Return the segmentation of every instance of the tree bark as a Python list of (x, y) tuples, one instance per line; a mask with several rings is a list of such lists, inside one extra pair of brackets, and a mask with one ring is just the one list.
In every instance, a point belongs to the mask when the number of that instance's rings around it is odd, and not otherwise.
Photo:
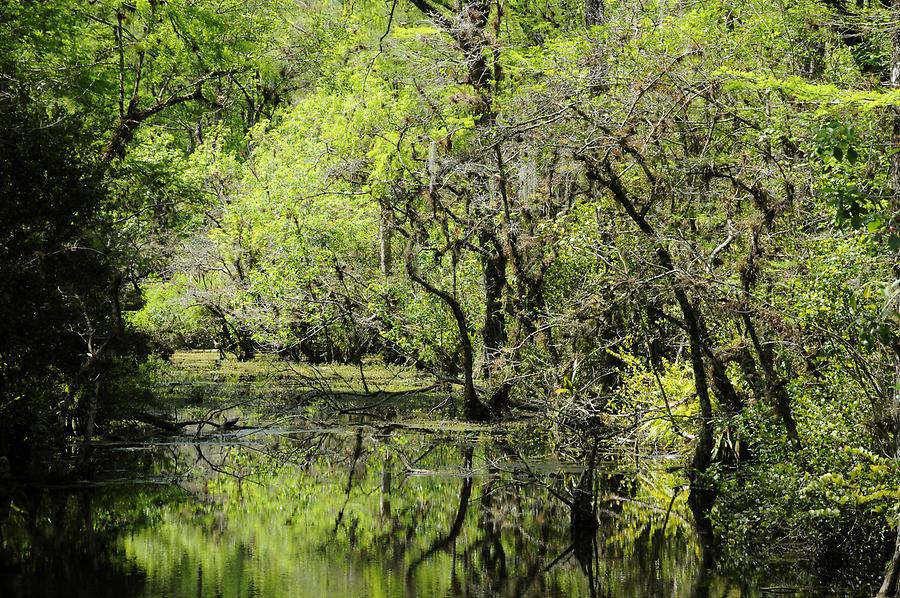
[(458, 300), (451, 294), (434, 286), (419, 273), (414, 262), (412, 252), (412, 241), (407, 247), (405, 259), (407, 273), (410, 279), (416, 283), (429, 293), (437, 297), (446, 304), (451, 311), (458, 330), (463, 357), (464, 383), (464, 400), (466, 419), (470, 421), (486, 421), (490, 415), (487, 409), (478, 398), (474, 383), (473, 371), (474, 367), (474, 357), (472, 345), (468, 330), (467, 318)]
[(585, 26), (589, 28), (593, 26), (602, 25), (605, 19), (605, 11), (604, 0), (585, 0), (584, 7), (584, 18)]
[[(677, 282), (673, 282), (673, 291), (682, 313), (688, 332), (692, 367), (694, 375), (695, 387), (700, 409), (699, 416), (699, 431), (695, 450), (689, 474), (692, 482), (696, 481), (698, 475), (705, 473), (711, 465), (713, 445), (712, 422), (712, 409), (709, 393), (709, 389), (702, 356), (702, 338), (697, 310), (683, 289), (679, 286)], [(673, 271), (671, 259), (667, 251), (661, 248), (656, 251), (661, 264), (669, 272)]]
[[(493, 50), (489, 22), (491, 3), (487, 0), (478, 0), (461, 6), (455, 15), (447, 16), (440, 4), (425, 0), (412, 0), (413, 5), (451, 37), (465, 60), (466, 76), (465, 81), (474, 90), (473, 114), (479, 127), (490, 127), (495, 119), (493, 100), (500, 74), (497, 61), (497, 53)], [(484, 350), (483, 375), (488, 378), (494, 373), (496, 361), (506, 344), (506, 326), (503, 305), (503, 297), (506, 287), (506, 257), (501, 243), (497, 241), (493, 223), (492, 213), (496, 207), (475, 210), (475, 226), (480, 228), (477, 239), (482, 256), (483, 284), (485, 300), (484, 323), (482, 330)], [(476, 180), (476, 187), (487, 188), (487, 180)], [(492, 69), (488, 59), (489, 55), (494, 57), (495, 63)], [(499, 28), (500, 12), (495, 19), (495, 25)]]
[(763, 371), (765, 395), (775, 404), (776, 409), (784, 424), (788, 436), (796, 451), (802, 447), (784, 380), (776, 371), (772, 349), (761, 341), (754, 322), (751, 307), (752, 289), (758, 277), (758, 270), (757, 259), (760, 254), (759, 240), (760, 228), (755, 228), (751, 236), (749, 253), (746, 261), (740, 272), (743, 290), (743, 304), (741, 312), (741, 318)]
[(393, 264), (392, 243), (393, 229), (390, 220), (390, 215), (389, 208), (382, 203), (380, 207), (379, 240), (379, 259), (381, 272), (386, 278), (392, 274)]
[[(588, 177), (599, 183), (608, 189), (616, 202), (620, 205), (642, 233), (658, 245), (655, 252), (657, 262), (670, 280), (672, 290), (683, 316), (685, 327), (688, 333), (691, 359), (697, 397), (699, 404), (699, 431), (696, 446), (689, 473), (692, 483), (709, 468), (712, 460), (713, 441), (712, 418), (712, 408), (703, 357), (704, 343), (701, 319), (697, 308), (688, 295), (681, 282), (676, 279), (674, 265), (669, 252), (662, 244), (653, 228), (637, 208), (626, 191), (617, 175), (608, 163), (600, 164), (588, 163)], [(602, 168), (602, 174), (597, 168)]]
[[(892, 127), (892, 137), (891, 142), (892, 154), (889, 174), (891, 186), (891, 216), (893, 221), (900, 216), (900, 105), (891, 107)], [(900, 0), (892, 0), (891, 13), (893, 23), (890, 83), (890, 87), (895, 90), (900, 89)], [(894, 369), (893, 412), (895, 427), (895, 454), (900, 460), (900, 347), (895, 346), (893, 360)], [(893, 267), (895, 282), (900, 281), (900, 263), (895, 253)]]
[(741, 316), (755, 351), (758, 356), (764, 375), (766, 393), (773, 402), (779, 415), (782, 419), (789, 438), (795, 449), (799, 450), (802, 446), (798, 433), (796, 422), (793, 416), (789, 398), (782, 379), (775, 370), (774, 361), (771, 348), (764, 345), (760, 340), (750, 313), (746, 308)]
[[(89, 340), (87, 357), (82, 364), (71, 383), (64, 399), (60, 410), (58, 427), (59, 439), (62, 443), (66, 434), (66, 423), (78, 393), (84, 386), (87, 380), (98, 381), (100, 375), (98, 371), (103, 361), (114, 353), (116, 345), (125, 332), (125, 324), (122, 314), (120, 293), (122, 284), (122, 279), (121, 275), (116, 274), (109, 286), (111, 309), (112, 329), (107, 337), (97, 348), (93, 348), (93, 337)], [(89, 445), (89, 439), (85, 438), (86, 441)]]
[(108, 168), (114, 159), (123, 155), (126, 147), (133, 137), (140, 125), (152, 117), (172, 107), (194, 101), (206, 101), (202, 89), (204, 83), (214, 79), (235, 74), (236, 70), (219, 70), (209, 72), (183, 88), (192, 90), (174, 94), (165, 99), (161, 99), (151, 106), (141, 107), (137, 88), (127, 107), (117, 120), (108, 138), (99, 163), (103, 169)]
[(900, 594), (900, 588), (897, 587), (900, 585), (900, 528), (899, 526), (895, 543), (895, 549), (882, 585), (879, 590), (876, 598), (893, 598)]
[(101, 383), (99, 374), (94, 381), (90, 390), (90, 395), (84, 431), (81, 456), (81, 465), (84, 466), (88, 463), (90, 456), (97, 412), (99, 407), (99, 398)]
[(481, 246), (485, 253), (482, 260), (485, 301), (484, 324), (482, 334), (484, 349), (483, 375), (488, 378), (494, 373), (495, 365), (506, 343), (506, 329), (503, 305), (503, 292), (506, 285), (506, 260), (501, 249), (497, 247), (491, 235), (486, 232), (481, 233)]

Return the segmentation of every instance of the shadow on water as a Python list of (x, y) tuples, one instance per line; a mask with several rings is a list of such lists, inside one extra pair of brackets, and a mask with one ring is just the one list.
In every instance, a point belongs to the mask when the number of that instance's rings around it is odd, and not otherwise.
[[(96, 504), (93, 491), (28, 488), (16, 494), (2, 526), (0, 561), (0, 595), (40, 597), (48, 596), (99, 597), (135, 596), (144, 593), (146, 575), (123, 560), (115, 547), (116, 532), (95, 521), (103, 507)], [(9, 526), (11, 516), (16, 519), (17, 526)]]
[(503, 440), (478, 431), (436, 432), (355, 425), (342, 428), (252, 432), (160, 439), (152, 443), (99, 447), (98, 483), (66, 488), (0, 487), (0, 595), (7, 596), (339, 596), (678, 596), (764, 596), (753, 582), (730, 578), (719, 571), (708, 513), (712, 497), (686, 491), (682, 474), (650, 462), (627, 466), (594, 450), (579, 466), (517, 453)]
[(688, 502), (694, 521), (700, 553), (700, 561), (693, 585), (692, 596), (696, 598), (705, 598), (711, 595), (710, 588), (712, 577), (716, 562), (716, 541), (710, 515), (716, 496), (713, 490), (698, 486), (692, 486), (689, 491)]

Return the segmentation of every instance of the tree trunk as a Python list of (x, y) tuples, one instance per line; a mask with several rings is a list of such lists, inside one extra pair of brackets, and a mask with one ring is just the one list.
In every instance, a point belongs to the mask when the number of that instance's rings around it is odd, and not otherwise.
[[(891, 107), (892, 125), (892, 137), (891, 146), (893, 153), (891, 157), (890, 171), (891, 195), (891, 215), (892, 219), (900, 218), (900, 105)], [(900, 0), (892, 0), (891, 9), (893, 23), (890, 86), (893, 90), (900, 89)], [(895, 454), (900, 460), (900, 347), (895, 346), (893, 360), (894, 369), (893, 410), (895, 429)], [(895, 252), (893, 266), (895, 282), (900, 281), (900, 263)]]
[(585, 0), (584, 7), (584, 18), (585, 26), (589, 28), (595, 26), (603, 24), (605, 17), (605, 8), (603, 0)]
[(474, 367), (474, 357), (472, 344), (469, 335), (466, 316), (458, 300), (451, 294), (434, 286), (419, 273), (414, 263), (412, 253), (412, 242), (411, 240), (406, 253), (406, 267), (408, 276), (425, 290), (443, 301), (450, 309), (456, 323), (463, 355), (464, 385), (464, 400), (466, 419), (470, 421), (486, 421), (491, 416), (488, 410), (478, 398), (474, 383), (473, 371)]
[(788, 436), (796, 451), (802, 447), (783, 378), (776, 371), (772, 349), (761, 342), (753, 318), (753, 314), (751, 306), (752, 298), (752, 288), (758, 278), (758, 270), (757, 259), (760, 255), (759, 238), (760, 228), (753, 230), (750, 242), (750, 249), (745, 263), (740, 272), (743, 290), (743, 305), (741, 311), (741, 318), (763, 371), (765, 395), (775, 404), (776, 409), (784, 424)]
[[(709, 393), (709, 389), (702, 354), (702, 337), (696, 308), (692, 303), (685, 292), (675, 284), (673, 290), (682, 313), (688, 331), (691, 359), (696, 391), (700, 408), (699, 415), (699, 433), (689, 475), (693, 483), (699, 475), (705, 473), (711, 465), (713, 445), (712, 420), (712, 408)], [(657, 254), (666, 256), (659, 261), (671, 271), (672, 264), (667, 251), (659, 249)]]
[(796, 424), (793, 416), (789, 398), (782, 379), (775, 370), (774, 361), (771, 348), (764, 346), (759, 338), (749, 311), (745, 309), (742, 318), (763, 370), (765, 382), (764, 386), (769, 399), (773, 401), (779, 415), (782, 419), (789, 438), (795, 449), (799, 450), (802, 446), (800, 441)]
[(900, 528), (899, 526), (895, 543), (895, 549), (882, 585), (879, 590), (876, 598), (893, 598), (900, 594), (900, 588), (898, 588), (900, 580)]
[[(109, 288), (111, 308), (112, 329), (104, 342), (97, 348), (89, 351), (87, 357), (79, 369), (71, 383), (61, 406), (58, 419), (58, 441), (63, 443), (67, 432), (67, 421), (73, 407), (77, 395), (87, 380), (93, 380), (96, 386), (92, 389), (91, 402), (98, 400), (99, 381), (101, 376), (100, 369), (104, 360), (114, 355), (116, 345), (125, 332), (125, 324), (122, 314), (120, 293), (122, 284), (122, 275), (116, 274), (110, 284)], [(89, 406), (89, 417), (91, 412), (96, 412), (97, 405)], [(89, 445), (89, 439), (86, 435), (85, 440)], [(90, 424), (92, 434), (93, 423)], [(91, 343), (87, 346), (91, 349)]]
[(732, 414), (740, 413), (744, 407), (744, 400), (735, 388), (727, 372), (726, 365), (718, 355), (713, 351), (711, 339), (702, 314), (697, 314), (699, 331), (701, 336), (702, 348), (709, 364), (711, 384), (713, 392), (720, 404)]
[(80, 464), (83, 474), (87, 469), (87, 465), (89, 462), (92, 443), (97, 413), (99, 405), (99, 397), (101, 382), (99, 375), (98, 375), (91, 388), (84, 430), (80, 460)]
[(387, 277), (391, 275), (393, 266), (392, 241), (393, 231), (390, 220), (389, 208), (383, 202), (380, 207), (379, 242), (380, 242), (379, 253), (380, 268), (383, 275)]
[[(877, 598), (895, 598), (900, 596), (900, 523), (898, 527), (894, 551)], [(896, 351), (893, 357), (894, 374), (893, 407), (895, 445), (895, 458), (900, 460), (900, 355)], [(895, 0), (895, 6), (899, 3)]]
[(706, 472), (711, 463), (713, 446), (712, 409), (708, 384), (703, 357), (704, 337), (700, 315), (697, 308), (690, 299), (681, 282), (677, 280), (674, 265), (669, 252), (660, 242), (655, 231), (632, 201), (617, 174), (608, 163), (597, 164), (588, 162), (588, 178), (599, 183), (608, 189), (616, 202), (620, 205), (642, 233), (658, 245), (655, 251), (657, 262), (669, 279), (671, 287), (683, 316), (685, 327), (688, 333), (692, 366), (699, 405), (699, 431), (695, 451), (689, 473), (692, 484), (697, 480), (698, 476)]
[[(489, 23), (492, 5), (488, 0), (480, 0), (458, 5), (456, 14), (449, 15), (443, 4), (426, 0), (411, 0), (413, 4), (436, 25), (452, 37), (464, 60), (466, 71), (465, 83), (471, 86), (475, 96), (472, 100), (473, 114), (479, 127), (484, 129), (493, 125), (495, 117), (493, 100), (500, 77), (497, 49), (493, 45)], [(494, 236), (492, 212), (495, 208), (475, 210), (475, 226), (479, 227), (478, 241), (483, 254), (482, 261), (485, 301), (484, 327), (482, 331), (484, 346), (484, 376), (490, 376), (494, 371), (493, 363), (507, 342), (503, 306), (503, 294), (506, 287), (506, 258), (501, 245)], [(475, 181), (475, 188), (487, 189), (487, 178)], [(498, 9), (494, 25), (498, 34), (502, 10)], [(464, 354), (470, 342), (461, 327)], [(473, 408), (477, 405), (484, 409), (472, 391), (471, 395)], [(456, 318), (456, 311), (443, 295), (438, 295), (450, 306)], [(420, 279), (415, 281), (428, 290)], [(489, 56), (493, 56), (494, 64), (489, 63)], [(443, 293), (455, 303), (452, 295)], [(467, 366), (467, 376), (471, 374)]]
[(489, 234), (483, 232), (481, 236), (481, 245), (486, 254), (482, 259), (485, 300), (485, 306), (483, 334), (484, 355), (483, 374), (486, 379), (494, 373), (496, 362), (506, 344), (506, 331), (503, 304), (503, 292), (506, 285), (506, 259)]

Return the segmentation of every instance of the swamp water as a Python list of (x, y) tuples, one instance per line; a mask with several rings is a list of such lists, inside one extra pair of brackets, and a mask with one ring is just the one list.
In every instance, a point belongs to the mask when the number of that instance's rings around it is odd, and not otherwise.
[(573, 492), (586, 475), (581, 465), (555, 460), (527, 424), (493, 430), (444, 421), (390, 423), (347, 415), (324, 426), (302, 414), (274, 419), (244, 412), (239, 416), (257, 427), (229, 431), (185, 428), (180, 434), (97, 444), (95, 482), (65, 486), (19, 486), (0, 502), (0, 596), (133, 597), (226, 597), (599, 596), (607, 597), (680, 596), (873, 595), (872, 586), (823, 585), (821, 574), (789, 561), (736, 571), (717, 563), (698, 537), (679, 461), (663, 458), (600, 459), (589, 484), (600, 525), (596, 532), (571, 528)]

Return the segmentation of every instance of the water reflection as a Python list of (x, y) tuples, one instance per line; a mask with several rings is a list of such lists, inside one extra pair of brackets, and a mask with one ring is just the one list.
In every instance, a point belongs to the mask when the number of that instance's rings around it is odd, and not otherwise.
[(285, 431), (280, 434), (223, 437), (197, 445), (185, 442), (103, 449), (108, 458), (99, 472), (120, 481), (124, 472), (142, 472), (131, 484), (105, 482), (91, 487), (60, 489), (22, 488), (13, 495), (0, 529), (0, 596), (202, 596), (754, 596), (760, 592), (714, 573), (713, 546), (693, 517), (680, 474), (657, 468), (624, 469), (615, 463), (594, 462), (595, 468), (526, 465), (505, 443), (470, 433), (436, 435), (359, 427), (340, 430)]
[(123, 560), (115, 545), (116, 532), (96, 518), (106, 509), (96, 501), (92, 491), (51, 490), (31, 488), (16, 495), (6, 522), (2, 526), (0, 561), (0, 595), (37, 597), (66, 595), (75, 597), (138, 596), (143, 594), (145, 577), (141, 571)]

